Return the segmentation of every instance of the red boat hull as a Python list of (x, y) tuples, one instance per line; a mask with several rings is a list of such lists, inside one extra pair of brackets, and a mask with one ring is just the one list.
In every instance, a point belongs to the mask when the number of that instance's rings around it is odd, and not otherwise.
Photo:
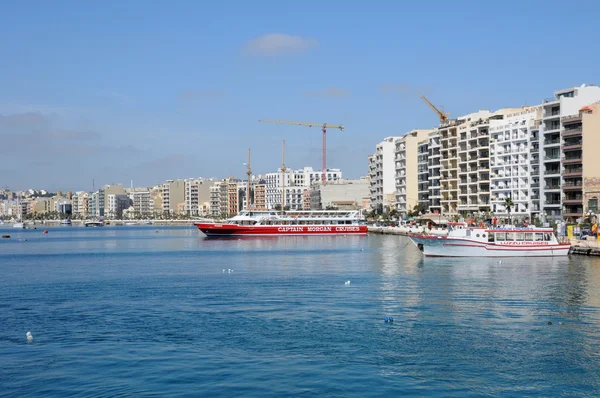
[(208, 236), (212, 237), (221, 236), (219, 237), (236, 236), (295, 236), (318, 235), (366, 235), (368, 231), (366, 225), (325, 225), (321, 226), (315, 225), (269, 225), (247, 226), (242, 226), (235, 224), (225, 224), (201, 223), (196, 225), (198, 229)]

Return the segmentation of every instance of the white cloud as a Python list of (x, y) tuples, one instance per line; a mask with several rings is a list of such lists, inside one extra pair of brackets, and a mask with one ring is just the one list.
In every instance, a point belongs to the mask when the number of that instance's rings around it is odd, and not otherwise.
[(344, 97), (350, 95), (349, 91), (343, 88), (335, 87), (330, 87), (323, 90), (309, 90), (302, 93), (306, 96), (325, 97)]
[(296, 54), (300, 54), (305, 52), (311, 48), (319, 46), (316, 40), (299, 36), (277, 33), (268, 33), (247, 42), (244, 49), (244, 53), (249, 55), (264, 56), (272, 56)]

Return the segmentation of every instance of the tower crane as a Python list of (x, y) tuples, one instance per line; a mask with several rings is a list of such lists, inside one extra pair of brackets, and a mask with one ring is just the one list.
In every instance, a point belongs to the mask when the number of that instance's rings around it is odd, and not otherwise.
[(326, 133), (327, 129), (339, 129), (340, 131), (344, 131), (344, 126), (340, 125), (333, 125), (325, 123), (317, 123), (301, 122), (293, 121), (271, 120), (259, 120), (259, 122), (282, 124), (294, 125), (310, 127), (316, 127), (318, 126), (322, 128), (322, 183), (325, 184), (326, 182)]
[(448, 119), (449, 113), (444, 113), (442, 107), (442, 111), (441, 111), (432, 104), (425, 96), (421, 96), (420, 98), (432, 109), (437, 113), (440, 119), (440, 124), (442, 124), (448, 121)]

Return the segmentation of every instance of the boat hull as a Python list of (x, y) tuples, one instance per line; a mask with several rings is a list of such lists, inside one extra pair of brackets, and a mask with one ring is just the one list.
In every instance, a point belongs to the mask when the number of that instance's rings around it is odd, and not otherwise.
[(246, 236), (301, 236), (324, 235), (328, 236), (335, 235), (367, 235), (367, 227), (363, 225), (354, 225), (340, 226), (328, 225), (324, 226), (312, 225), (301, 226), (283, 225), (265, 225), (247, 226), (232, 224), (198, 223), (200, 224), (195, 224), (197, 228), (209, 237), (223, 237)]
[(568, 255), (571, 245), (569, 244), (552, 244), (549, 242), (540, 242), (543, 244), (535, 244), (538, 242), (512, 242), (509, 244), (503, 244), (485, 243), (467, 239), (422, 235), (412, 235), (408, 238), (423, 252), (424, 256), (431, 257), (543, 257), (564, 256)]

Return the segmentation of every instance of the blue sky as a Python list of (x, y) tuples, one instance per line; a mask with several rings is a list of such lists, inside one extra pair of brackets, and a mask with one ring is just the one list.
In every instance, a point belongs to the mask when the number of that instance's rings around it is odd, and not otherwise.
[(341, 167), (346, 177), (358, 177), (367, 173), (367, 157), (382, 138), (405, 133), (411, 129), (435, 127), (438, 117), (418, 98), (423, 93), (455, 117), (475, 110), (538, 104), (556, 90), (584, 83), (600, 83), (596, 20), (600, 2), (522, 1), (487, 2), (465, 1), (400, 2), (316, 1), (128, 1), (4, 2), (0, 20), (0, 187), (91, 190), (93, 178), (97, 185), (111, 183), (151, 185), (169, 178), (244, 176), (247, 147), (252, 149), (252, 163), (255, 174), (275, 170), (280, 164), (280, 141), (286, 139), (286, 166), (297, 168), (307, 165), (321, 168), (321, 132), (315, 128), (262, 124), (257, 119), (277, 119), (344, 124), (346, 130), (328, 132), (328, 167)]

